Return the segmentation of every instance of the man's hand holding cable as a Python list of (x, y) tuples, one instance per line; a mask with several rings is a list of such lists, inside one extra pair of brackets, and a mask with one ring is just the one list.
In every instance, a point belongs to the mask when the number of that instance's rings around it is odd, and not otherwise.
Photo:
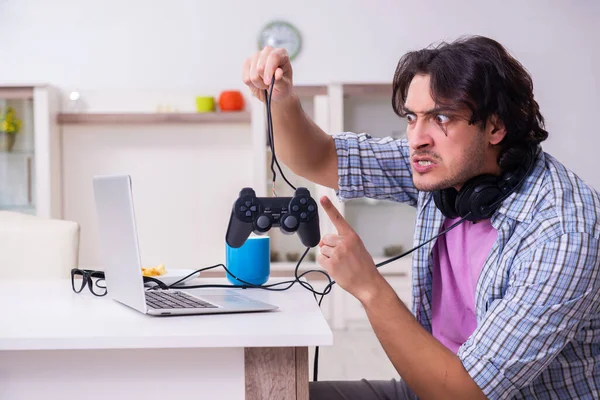
[(377, 269), (371, 256), (366, 249), (361, 239), (332, 203), (328, 197), (324, 196), (319, 200), (321, 204), (337, 231), (337, 234), (327, 234), (323, 236), (319, 244), (320, 252), (317, 257), (317, 261), (340, 286), (364, 304), (370, 300), (386, 282)]

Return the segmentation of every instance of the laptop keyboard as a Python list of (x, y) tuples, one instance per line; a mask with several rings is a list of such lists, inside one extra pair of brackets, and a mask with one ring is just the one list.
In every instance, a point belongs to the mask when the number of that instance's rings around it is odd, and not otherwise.
[(146, 303), (150, 308), (157, 309), (189, 308), (218, 308), (216, 305), (206, 302), (182, 292), (176, 291), (171, 291), (151, 290), (145, 292), (146, 296)]

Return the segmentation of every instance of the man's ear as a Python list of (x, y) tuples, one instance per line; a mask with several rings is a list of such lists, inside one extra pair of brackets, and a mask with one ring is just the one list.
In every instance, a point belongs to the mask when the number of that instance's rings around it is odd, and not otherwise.
[(490, 123), (488, 128), (490, 135), (490, 144), (495, 145), (499, 144), (503, 140), (506, 135), (506, 130), (504, 124), (495, 114), (490, 117)]

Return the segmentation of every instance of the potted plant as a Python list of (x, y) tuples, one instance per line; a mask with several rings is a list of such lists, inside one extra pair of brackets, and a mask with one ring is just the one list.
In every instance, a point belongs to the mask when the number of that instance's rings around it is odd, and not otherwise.
[(16, 140), (16, 136), (19, 132), (21, 127), (22, 121), (16, 118), (16, 114), (14, 108), (10, 107), (6, 107), (6, 109), (2, 109), (0, 106), (0, 151), (4, 151), (8, 152), (12, 151), (14, 145)]

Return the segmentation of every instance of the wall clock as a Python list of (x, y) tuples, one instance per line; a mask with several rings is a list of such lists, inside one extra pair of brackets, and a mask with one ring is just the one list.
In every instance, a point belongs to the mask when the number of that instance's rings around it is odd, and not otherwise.
[(302, 39), (300, 33), (296, 27), (289, 23), (284, 21), (277, 20), (269, 23), (262, 28), (259, 35), (258, 43), (259, 51), (266, 46), (270, 46), (274, 48), (282, 47), (286, 49), (289, 55), (290, 59), (294, 59), (298, 54), (300, 52)]

